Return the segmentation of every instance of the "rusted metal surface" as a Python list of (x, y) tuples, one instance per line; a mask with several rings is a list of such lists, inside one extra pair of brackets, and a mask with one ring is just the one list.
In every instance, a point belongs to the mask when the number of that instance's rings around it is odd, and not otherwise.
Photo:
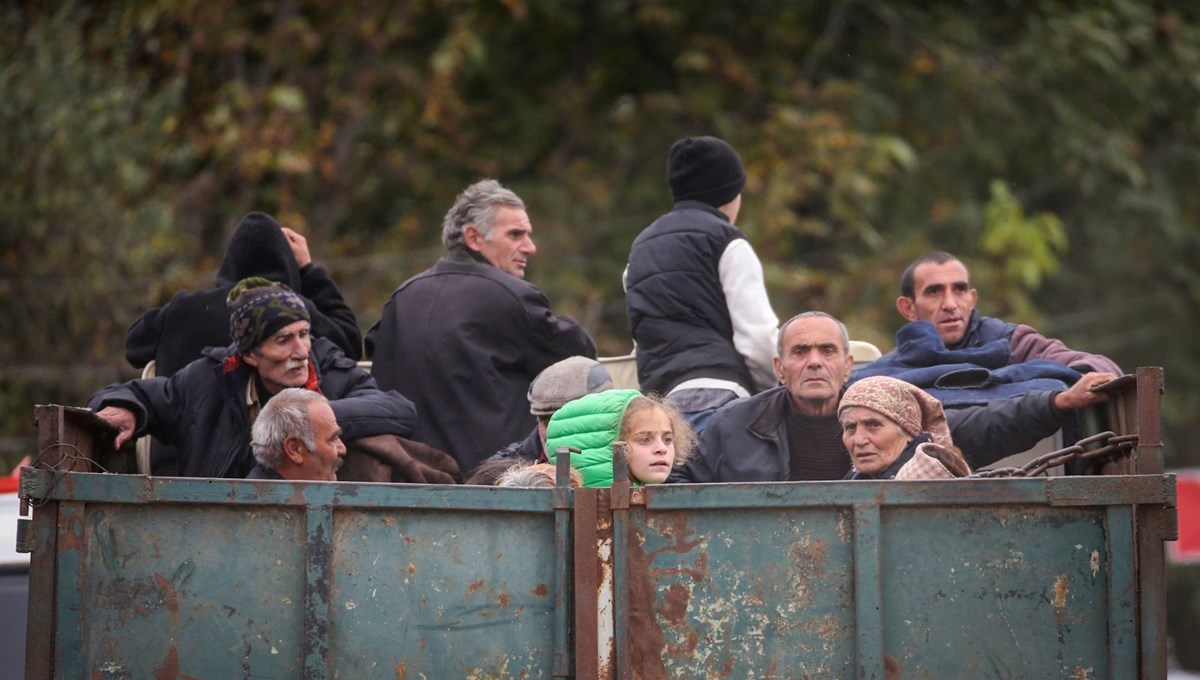
[[(46, 592), (52, 620), (38, 607), (31, 607), (29, 677), (95, 678), (176, 677), (274, 677), (547, 678), (552, 677), (556, 572), (555, 523), (551, 490), (336, 484), (167, 479), (30, 470), (23, 488), (40, 503), (34, 520), (51, 522), (55, 532), (35, 553), (34, 592)], [(53, 586), (36, 585), (48, 575)], [(56, 518), (44, 513), (57, 505)]]
[(38, 427), (38, 451), (33, 463), (35, 467), (68, 471), (88, 472), (101, 471), (120, 473), (136, 472), (136, 464), (132, 449), (117, 451), (112, 446), (115, 430), (88, 409), (77, 407), (54, 405), (40, 405), (35, 408), (35, 416)]
[[(1170, 477), (1076, 478), (1072, 479), (1013, 479), (972, 482), (857, 482), (851, 494), (844, 483), (783, 484), (758, 496), (753, 507), (730, 502), (752, 490), (743, 485), (711, 485), (700, 493), (681, 488), (645, 488), (646, 503), (630, 507), (626, 560), (632, 611), (626, 629), (617, 632), (629, 639), (631, 677), (649, 678), (883, 677), (890, 671), (904, 678), (987, 677), (1060, 677), (1125, 678), (1137, 675), (1139, 637), (1165, 638), (1165, 629), (1140, 630), (1135, 620), (1139, 598), (1134, 565), (1135, 537), (1128, 503), (1138, 492), (1149, 506), (1165, 503), (1174, 493)], [(1070, 495), (1091, 492), (1087, 505), (1052, 504), (1053, 487), (1068, 482)], [(994, 502), (1008, 490), (1018, 491), (1008, 503)]]
[(618, 446), (613, 488), (567, 491), (564, 468), (554, 489), (173, 479), (64, 471), (79, 465), (94, 470), (95, 440), (76, 431), (75, 417), (47, 411), (44, 451), (68, 452), (23, 475), (20, 493), (36, 507), (26, 541), (32, 549), (27, 678), (247, 677), (370, 678), (902, 678), (990, 677), (1161, 678), (1165, 673), (1163, 541), (1173, 537), (1174, 478), (1160, 473), (1162, 453), (1157, 426), (1162, 371), (1143, 369), (1106, 387), (1111, 397), (1091, 429), (1112, 431), (1034, 462), (1023, 472), (1037, 475), (1051, 465), (1083, 460), (1082, 470), (1142, 474), (903, 482), (721, 484), (633, 487)]
[(610, 680), (615, 677), (613, 641), (612, 582), (612, 530), (608, 489), (584, 488), (574, 491), (575, 508), (574, 527), (574, 571), (575, 601), (574, 636), (576, 654), (575, 668), (577, 680)]
[(1127, 457), (1134, 452), (1138, 445), (1138, 435), (1118, 435), (1110, 430), (1082, 439), (1072, 446), (1041, 455), (1020, 467), (1007, 467), (980, 471), (970, 476), (985, 478), (1010, 477), (1031, 477), (1045, 474), (1049, 469), (1063, 466), (1074, 461), (1101, 461), (1106, 462)]

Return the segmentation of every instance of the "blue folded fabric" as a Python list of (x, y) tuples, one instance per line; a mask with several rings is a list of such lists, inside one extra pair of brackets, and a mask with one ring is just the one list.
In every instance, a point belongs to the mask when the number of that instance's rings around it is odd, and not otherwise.
[(955, 350), (947, 350), (934, 325), (925, 321), (916, 321), (905, 325), (896, 333), (897, 345), (896, 350), (851, 372), (850, 384), (868, 376), (883, 375), (906, 381), (924, 389), (948, 406), (960, 406), (982, 404), (993, 399), (1014, 397), (1038, 390), (1064, 390), (1079, 379), (1080, 373), (1070, 368), (1048, 360), (1039, 359), (1010, 365), (1008, 341), (1003, 339), (990, 342), (978, 347)]

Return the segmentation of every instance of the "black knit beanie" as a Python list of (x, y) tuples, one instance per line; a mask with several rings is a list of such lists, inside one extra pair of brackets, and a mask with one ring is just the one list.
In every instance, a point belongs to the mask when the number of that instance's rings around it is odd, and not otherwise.
[(286, 286), (260, 277), (251, 277), (238, 282), (231, 291), (227, 299), (227, 304), (230, 310), (230, 335), (238, 353), (248, 352), (280, 329), (297, 321), (310, 321), (310, 316), (302, 298)]
[(743, 189), (746, 177), (740, 158), (734, 149), (723, 140), (710, 136), (683, 138), (671, 147), (668, 162), (667, 179), (674, 201), (691, 200), (699, 201), (718, 208), (732, 201)]

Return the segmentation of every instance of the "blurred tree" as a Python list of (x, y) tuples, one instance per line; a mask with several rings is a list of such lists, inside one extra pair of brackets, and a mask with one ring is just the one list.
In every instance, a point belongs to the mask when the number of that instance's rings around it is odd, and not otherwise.
[[(1200, 363), (1192, 350), (1200, 321), (1200, 191), (1200, 5), (1132, 0), (927, 3), (908, 0), (881, 2), (691, 4), (660, 0), (412, 0), (390, 4), (304, 0), (152, 0), (136, 3), (9, 3), (0, 10), (0, 154), (0, 302), (12, 320), (0, 336), (0, 453), (10, 461), (31, 447), (30, 407), (40, 401), (82, 402), (101, 382), (132, 374), (121, 359), (124, 329), (144, 309), (161, 303), (178, 288), (209, 286), (226, 234), (242, 213), (264, 209), (307, 234), (316, 258), (329, 265), (366, 328), (393, 287), (439, 257), (441, 216), (463, 185), (493, 175), (527, 198), (540, 251), (529, 273), (557, 308), (581, 317), (609, 355), (630, 351), (620, 278), (631, 239), (670, 204), (664, 176), (666, 151), (677, 137), (706, 133), (724, 136), (740, 150), (749, 174), (741, 224), (763, 259), (773, 303), (781, 316), (819, 307), (846, 319), (854, 336), (888, 347), (901, 320), (892, 307), (901, 270), (921, 252), (945, 248), (968, 260), (986, 313), (1029, 323), (1072, 344), (1112, 356), (1124, 367), (1167, 366), (1166, 435), (1171, 465), (1199, 465), (1200, 454), (1181, 445), (1200, 435)], [(1185, 597), (1172, 597), (1172, 621), (1198, 620)]]

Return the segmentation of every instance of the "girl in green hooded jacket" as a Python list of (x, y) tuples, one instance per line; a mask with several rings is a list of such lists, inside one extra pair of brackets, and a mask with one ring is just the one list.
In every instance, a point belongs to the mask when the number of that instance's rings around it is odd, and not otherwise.
[(581, 472), (584, 487), (610, 487), (613, 480), (612, 445), (623, 440), (628, 446), (628, 464), (631, 480), (640, 484), (664, 483), (674, 467), (682, 465), (695, 448), (695, 435), (674, 404), (653, 395), (644, 395), (633, 389), (615, 389), (585, 396), (566, 404), (553, 415), (547, 427), (547, 451), (550, 462), (554, 463), (558, 447), (567, 446), (579, 449), (582, 453), (572, 455), (572, 466)]

